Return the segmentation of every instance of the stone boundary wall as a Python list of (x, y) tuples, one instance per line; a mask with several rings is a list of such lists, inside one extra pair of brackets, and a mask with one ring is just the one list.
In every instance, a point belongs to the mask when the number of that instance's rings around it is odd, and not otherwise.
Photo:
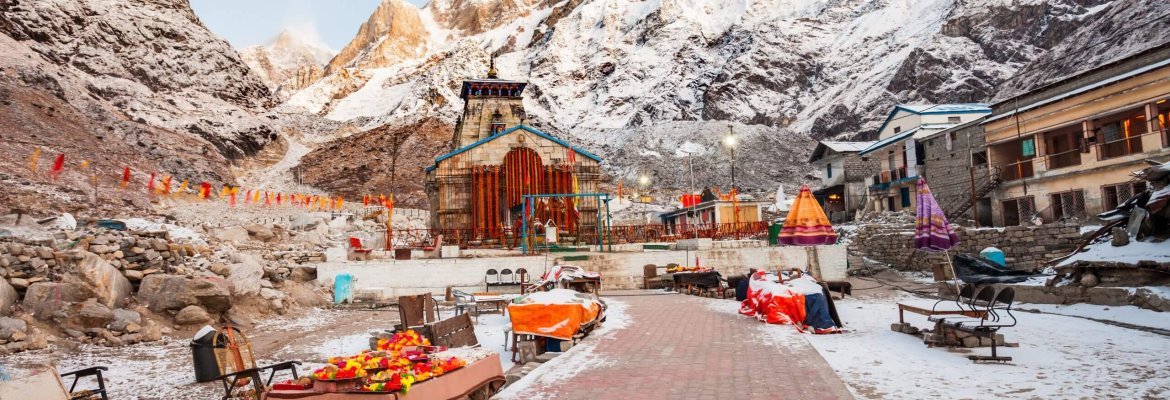
[[(757, 247), (684, 251), (655, 251), (612, 253), (568, 253), (546, 256), (409, 260), (383, 260), (364, 262), (326, 263), (317, 266), (317, 276), (320, 281), (331, 286), (335, 275), (348, 272), (355, 277), (354, 291), (376, 291), (387, 297), (427, 293), (441, 295), (448, 286), (468, 292), (481, 292), (485, 290), (484, 281), (488, 269), (500, 270), (525, 268), (535, 281), (553, 263), (554, 258), (569, 255), (589, 255), (589, 260), (565, 262), (602, 274), (603, 280), (602, 291), (640, 288), (643, 282), (643, 266), (647, 264), (664, 265), (671, 263), (686, 264), (698, 257), (702, 266), (713, 267), (725, 276), (745, 273), (751, 268), (771, 270), (836, 265), (844, 264), (845, 246), (809, 247)], [(518, 292), (519, 287), (492, 287), (491, 291)]]
[[(996, 247), (1004, 251), (1009, 268), (1020, 270), (1043, 269), (1048, 260), (1066, 255), (1074, 250), (1081, 237), (1078, 224), (1048, 224), (1039, 226), (1019, 226), (1000, 228), (958, 228), (956, 232), (960, 240), (959, 246), (950, 253), (958, 252), (975, 254), (987, 247)], [(849, 253), (890, 265), (900, 270), (930, 271), (933, 264), (945, 262), (944, 255), (921, 252), (914, 253), (913, 244), (914, 226), (910, 224), (867, 224), (854, 231), (849, 248)]]

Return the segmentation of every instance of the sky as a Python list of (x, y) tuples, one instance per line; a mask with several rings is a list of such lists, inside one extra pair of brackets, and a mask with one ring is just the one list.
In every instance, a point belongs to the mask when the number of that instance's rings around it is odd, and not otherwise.
[[(202, 21), (211, 31), (226, 39), (236, 48), (265, 44), (286, 28), (293, 29), (304, 38), (318, 38), (322, 44), (335, 50), (343, 48), (356, 34), (361, 24), (365, 22), (382, 0), (190, 0), (191, 6)], [(423, 4), (426, 0), (407, 0), (412, 3)]]

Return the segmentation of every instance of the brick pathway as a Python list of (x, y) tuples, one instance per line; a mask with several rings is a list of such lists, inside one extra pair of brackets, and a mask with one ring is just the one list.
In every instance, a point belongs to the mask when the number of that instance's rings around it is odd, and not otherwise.
[(778, 330), (750, 318), (724, 312), (737, 306), (734, 300), (710, 299), (684, 295), (648, 295), (618, 295), (608, 298), (625, 304), (629, 322), (626, 328), (586, 339), (578, 348), (542, 366), (501, 397), (518, 399), (541, 398), (561, 400), (583, 399), (853, 399), (847, 387), (811, 345), (794, 331)]

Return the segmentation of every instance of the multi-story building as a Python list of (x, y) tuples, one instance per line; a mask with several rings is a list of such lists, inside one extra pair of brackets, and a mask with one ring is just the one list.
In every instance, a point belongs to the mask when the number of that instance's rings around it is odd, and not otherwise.
[(867, 210), (886, 211), (898, 211), (915, 207), (915, 187), (925, 161), (922, 139), (944, 130), (972, 121), (990, 113), (991, 109), (985, 104), (966, 104), (914, 105), (897, 105), (878, 130), (878, 140), (858, 154), (869, 160), (877, 160), (880, 170), (869, 179), (869, 185)]
[(998, 176), (988, 167), (982, 120), (978, 119), (930, 135), (922, 139), (924, 154), (924, 168), (920, 173), (929, 184), (933, 194), (947, 215), (953, 222), (970, 220), (981, 226), (992, 226), (992, 220), (990, 191), (994, 189), (999, 182)]
[(873, 144), (875, 142), (854, 142), (820, 141), (810, 157), (809, 163), (816, 168), (821, 179), (820, 187), (813, 193), (833, 222), (839, 222), (851, 220), (857, 210), (864, 208), (864, 201), (866, 197), (867, 181), (879, 168), (876, 160), (865, 161), (857, 153)]
[(1170, 159), (1167, 132), (1170, 115), (1170, 42), (1000, 101), (993, 105), (994, 113), (983, 122), (990, 166), (999, 172), (1003, 182), (992, 194), (992, 206), (996, 225), (1018, 225), (1040, 220), (1047, 222), (1070, 219), (1091, 220), (1095, 214), (1111, 209), (1145, 188), (1141, 182), (1131, 179), (1130, 173), (1143, 167), (1148, 159), (1163, 161)]

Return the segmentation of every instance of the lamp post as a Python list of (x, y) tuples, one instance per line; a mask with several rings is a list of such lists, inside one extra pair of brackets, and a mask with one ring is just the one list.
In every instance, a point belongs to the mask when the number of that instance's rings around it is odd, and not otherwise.
[(724, 138), (723, 143), (730, 150), (731, 160), (731, 184), (732, 190), (736, 188), (735, 158), (735, 147), (738, 141), (734, 131), (734, 126), (729, 123), (729, 134)]

